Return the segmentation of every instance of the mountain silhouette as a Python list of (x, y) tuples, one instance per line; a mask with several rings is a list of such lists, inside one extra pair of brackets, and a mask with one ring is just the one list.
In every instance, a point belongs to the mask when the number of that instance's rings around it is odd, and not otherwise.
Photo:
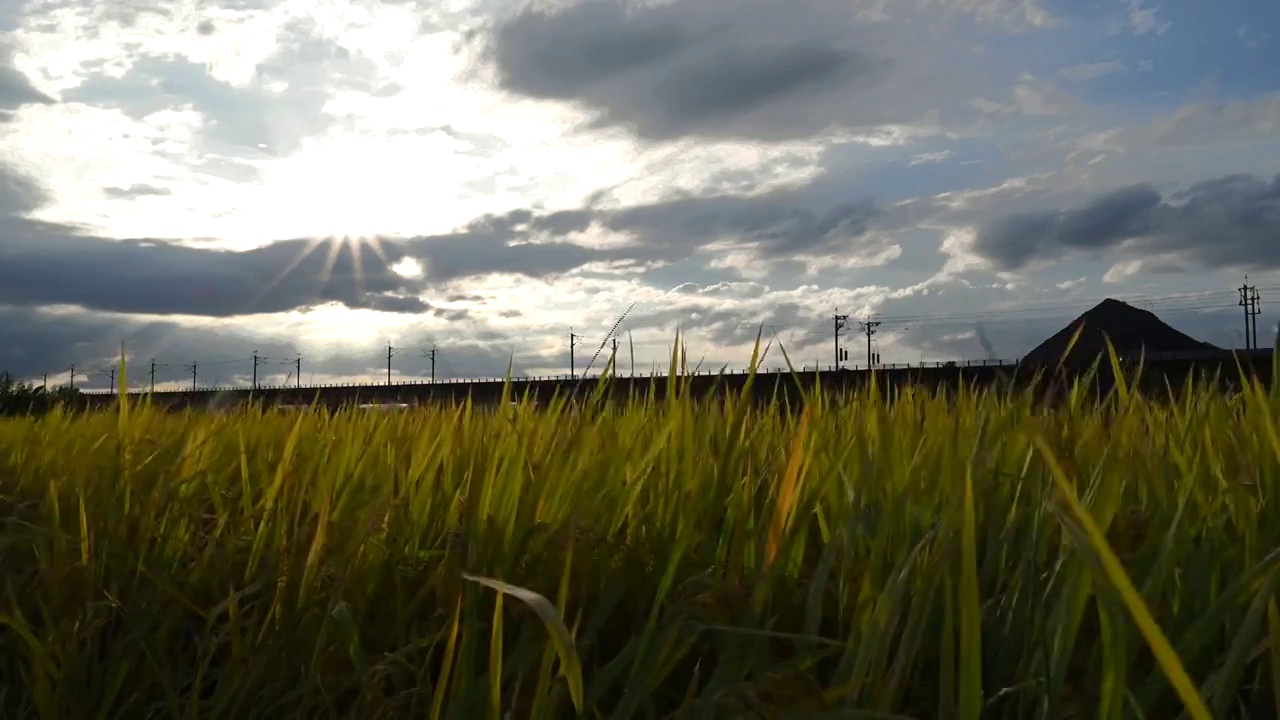
[[(1199, 352), (1219, 349), (1211, 344), (1197, 340), (1175, 329), (1161, 320), (1153, 313), (1118, 300), (1108, 298), (1083, 314), (1028, 353), (1022, 361), (1037, 364), (1055, 364), (1062, 360), (1090, 362), (1106, 353), (1108, 339), (1120, 356), (1135, 356), (1142, 353)], [(1066, 352), (1077, 329), (1084, 326), (1068, 358)]]

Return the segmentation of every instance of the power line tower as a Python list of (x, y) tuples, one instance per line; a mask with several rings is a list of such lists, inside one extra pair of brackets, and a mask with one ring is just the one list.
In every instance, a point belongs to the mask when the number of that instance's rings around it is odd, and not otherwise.
[(197, 381), (198, 361), (194, 361), (184, 367), (191, 371), (191, 391), (194, 392), (197, 390)]
[(431, 364), (430, 377), (430, 381), (433, 385), (435, 381), (435, 373), (437, 354), (437, 347), (433, 344), (431, 351), (423, 351), (421, 356), (428, 358)]
[(867, 339), (867, 360), (869, 368), (877, 364), (878, 356), (872, 352), (872, 338), (876, 333), (878, 327), (882, 324), (881, 321), (873, 321), (869, 319), (860, 323), (861, 328)]
[(253, 365), (251, 391), (257, 391), (258, 387), (258, 367), (269, 358), (258, 355), (257, 351), (255, 350), (252, 355)]
[(1256, 308), (1258, 296), (1256, 287), (1248, 285), (1248, 279), (1246, 274), (1242, 285), (1239, 289), (1239, 300), (1238, 305), (1244, 308), (1245, 318), (1245, 339), (1246, 349), (1256, 349), (1256, 316), (1259, 312)]
[(834, 340), (835, 362), (834, 367), (837, 371), (841, 369), (841, 361), (847, 361), (847, 351), (841, 348), (840, 341), (840, 337), (842, 332), (845, 328), (849, 319), (847, 314), (839, 314), (837, 307), (833, 316)]
[(574, 351), (582, 336), (575, 334), (571, 329), (569, 334), (570, 344), (570, 361), (571, 379), (576, 378), (575, 359), (575, 355)]
[(387, 354), (386, 358), (387, 362), (387, 385), (389, 388), (392, 384), (391, 376), (392, 372), (392, 359), (399, 351), (399, 349), (393, 348), (389, 342), (387, 348)]

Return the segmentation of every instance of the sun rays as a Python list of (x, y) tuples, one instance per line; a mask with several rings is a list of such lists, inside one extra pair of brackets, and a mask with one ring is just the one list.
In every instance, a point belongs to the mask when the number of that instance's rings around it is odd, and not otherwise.
[(351, 262), (353, 286), (356, 298), (365, 293), (366, 281), (363, 267), (362, 248), (366, 246), (378, 257), (384, 268), (389, 267), (390, 263), (379, 239), (375, 236), (352, 235), (348, 234), (343, 236), (313, 237), (296, 257), (279, 272), (253, 297), (245, 311), (251, 313), (254, 307), (283, 281), (294, 272), (319, 248), (327, 244), (327, 253), (320, 271), (316, 277), (316, 297), (320, 296), (331, 280), (339, 256), (345, 246)]
[[(234, 315), (250, 315), (255, 313), (258, 306), (269, 294), (294, 273), (321, 247), (326, 247), (325, 257), (317, 274), (308, 280), (314, 280), (314, 298), (318, 300), (333, 279), (333, 274), (338, 260), (345, 248), (350, 260), (354, 297), (358, 298), (364, 294), (367, 280), (363, 266), (362, 249), (367, 246), (380, 261), (384, 269), (390, 268), (391, 264), (380, 240), (373, 236), (345, 234), (310, 238), (300, 252), (251, 297)], [(160, 354), (169, 346), (173, 339), (168, 333), (149, 346), (132, 354), (138, 357), (149, 357)], [(205, 328), (218, 324), (218, 319), (207, 318), (197, 326)]]

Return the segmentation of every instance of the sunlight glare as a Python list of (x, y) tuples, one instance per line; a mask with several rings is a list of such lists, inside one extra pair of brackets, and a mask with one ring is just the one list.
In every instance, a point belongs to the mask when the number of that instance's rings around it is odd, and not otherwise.
[(424, 269), (421, 263), (417, 259), (406, 255), (389, 268), (398, 275), (407, 279), (421, 279), (424, 275)]

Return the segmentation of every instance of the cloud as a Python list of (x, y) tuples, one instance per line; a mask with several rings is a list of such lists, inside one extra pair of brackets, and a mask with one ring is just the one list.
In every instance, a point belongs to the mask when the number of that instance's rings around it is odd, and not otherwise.
[(141, 183), (136, 183), (126, 187), (107, 187), (103, 188), (103, 193), (110, 197), (120, 199), (131, 199), (148, 196), (166, 196), (171, 195), (172, 191), (167, 188), (163, 188)]
[(1146, 140), (1156, 146), (1181, 146), (1237, 142), (1243, 139), (1268, 138), (1275, 139), (1280, 133), (1280, 90), (1247, 98), (1239, 98), (1216, 104), (1204, 102), (1183, 105), (1171, 115), (1161, 118), (1146, 129)]
[[(782, 188), (755, 196), (721, 195), (679, 198), (626, 207), (539, 212), (525, 209), (479, 218), (453, 233), (405, 238), (350, 240), (340, 238), (286, 239), (248, 250), (236, 251), (147, 239), (118, 240), (95, 237), (78, 228), (23, 219), (46, 200), (38, 185), (8, 169), (0, 175), (0, 226), (8, 235), (0, 249), (0, 302), (18, 306), (71, 305), (107, 312), (222, 317), (303, 309), (331, 302), (394, 313), (423, 313), (432, 307), (420, 297), (453, 281), (504, 273), (539, 279), (605, 267), (643, 268), (647, 265), (699, 259), (712, 264), (741, 256), (766, 265), (810, 257), (826, 265), (834, 261), (883, 262), (893, 256), (888, 240), (871, 230), (887, 218), (873, 199), (826, 198), (812, 187)], [(106, 190), (119, 196), (152, 194), (158, 189), (136, 186)], [(460, 320), (462, 311), (437, 309), (439, 316)], [(607, 245), (592, 241), (602, 235), (624, 239)], [(404, 273), (410, 264), (421, 272)]]
[(250, 82), (241, 86), (213, 77), (207, 64), (174, 55), (142, 54), (133, 58), (122, 76), (103, 68), (89, 74), (79, 85), (65, 92), (63, 101), (119, 110), (136, 121), (160, 111), (190, 108), (200, 113), (204, 121), (200, 131), (205, 143), (203, 151), (236, 155), (284, 157), (300, 148), (304, 140), (332, 127), (339, 119), (325, 110), (330, 98), (343, 91), (371, 94), (393, 94), (397, 87), (380, 79), (377, 66), (369, 59), (324, 36), (311, 24), (296, 19), (285, 24), (277, 35), (277, 50), (258, 65)]
[[(265, 359), (259, 369), (260, 384), (282, 384), (291, 371), (293, 358), (302, 354), (302, 383), (351, 381), (376, 382), (385, 378), (385, 344), (326, 346), (304, 343), (277, 332), (247, 332), (223, 326), (140, 319), (103, 313), (59, 312), (46, 309), (0, 307), (0, 370), (36, 382), (47, 372), (50, 385), (65, 385), (74, 364), (78, 387), (103, 389), (109, 386), (111, 367), (116, 366), (122, 342), (129, 360), (130, 387), (146, 387), (150, 382), (150, 360), (156, 360), (156, 387), (187, 387), (191, 381), (190, 363), (195, 362), (199, 387), (250, 384), (253, 353)], [(514, 349), (514, 367), (520, 375), (530, 368), (557, 366), (559, 357), (517, 343), (498, 333), (486, 341), (438, 334), (437, 379), (503, 376)], [(392, 365), (395, 379), (425, 378), (431, 366), (414, 347), (404, 347)], [(422, 334), (405, 327), (406, 338)]]
[(50, 198), (42, 186), (27, 175), (19, 172), (4, 163), (0, 163), (0, 222), (11, 217), (23, 216), (36, 210), (45, 205)]
[(36, 88), (27, 77), (13, 66), (14, 48), (0, 36), (0, 124), (13, 120), (15, 112), (24, 106), (34, 104), (51, 105), (57, 101)]
[[(575, 2), (550, 10), (530, 6), (496, 23), (483, 39), (486, 58), (503, 88), (526, 96), (581, 104), (594, 113), (596, 126), (621, 126), (650, 141), (686, 137), (778, 140), (809, 137), (834, 128), (870, 128), (888, 124), (919, 123), (923, 118), (970, 112), (963, 105), (975, 86), (986, 82), (982, 57), (949, 62), (947, 53), (967, 51), (940, 41), (935, 31), (946, 16), (935, 7), (895, 7), (893, 22), (872, 19), (887, 12), (882, 4), (873, 12), (857, 4), (759, 0), (742, 3), (696, 0), (633, 4), (607, 0)], [(966, 3), (938, 3), (949, 11)]]
[(1198, 183), (1181, 192), (1162, 195), (1152, 184), (1137, 184), (1103, 193), (1087, 203), (1071, 209), (1011, 214), (983, 224), (977, 235), (972, 250), (1004, 270), (1017, 270), (1033, 262), (1061, 259), (1075, 252), (1098, 254), (1117, 250), (1136, 260), (1173, 255), (1184, 257), (1211, 269), (1244, 266), (1280, 267), (1280, 248), (1274, 241), (1280, 234), (1280, 174), (1270, 180), (1249, 175), (1230, 175)]
[(1059, 69), (1057, 74), (1065, 79), (1076, 82), (1084, 82), (1108, 75), (1126, 73), (1129, 69), (1124, 63), (1114, 60), (1110, 60), (1092, 63), (1073, 65)]
[(1157, 3), (1149, 6), (1144, 6), (1144, 0), (1122, 0), (1128, 13), (1128, 22), (1134, 34), (1139, 35), (1151, 34), (1162, 35), (1166, 33), (1173, 24), (1169, 21), (1161, 20), (1158, 15), (1162, 5)]
[(909, 163), (910, 167), (924, 164), (931, 164), (942, 163), (951, 158), (954, 153), (948, 150), (940, 151), (921, 153), (912, 156)]

